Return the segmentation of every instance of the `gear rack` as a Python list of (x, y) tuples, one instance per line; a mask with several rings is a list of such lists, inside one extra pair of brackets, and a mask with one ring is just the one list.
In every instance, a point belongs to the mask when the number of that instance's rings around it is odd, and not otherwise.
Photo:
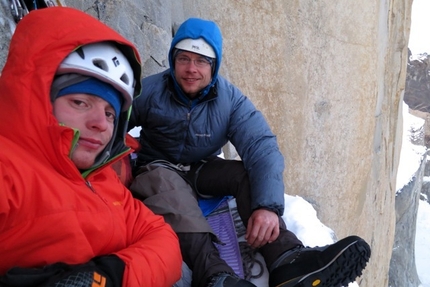
[(58, 6), (65, 6), (59, 1), (61, 0), (10, 0), (10, 5), (11, 13), (15, 22), (17, 23), (26, 15), (30, 12), (30, 11), (49, 7)]

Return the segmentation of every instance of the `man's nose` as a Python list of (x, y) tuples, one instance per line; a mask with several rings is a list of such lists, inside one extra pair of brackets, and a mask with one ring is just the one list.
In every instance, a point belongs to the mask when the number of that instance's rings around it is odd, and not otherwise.
[(106, 130), (108, 127), (109, 123), (107, 118), (105, 109), (97, 108), (98, 109), (93, 109), (90, 113), (88, 121), (89, 128), (94, 129), (98, 129), (102, 131)]
[(191, 59), (187, 65), (187, 67), (193, 69), (197, 69), (197, 67), (195, 63), (196, 63), (196, 60)]

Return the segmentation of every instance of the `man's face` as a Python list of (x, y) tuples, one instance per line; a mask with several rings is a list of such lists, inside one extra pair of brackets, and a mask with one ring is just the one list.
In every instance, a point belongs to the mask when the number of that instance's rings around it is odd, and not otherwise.
[(54, 102), (53, 107), (54, 115), (60, 123), (72, 128), (80, 130), (80, 136), (75, 149), (72, 154), (71, 159), (79, 169), (88, 169), (93, 165), (97, 156), (106, 146), (112, 138), (115, 118), (115, 111), (109, 103), (100, 97), (86, 94), (70, 94), (57, 98)]
[(212, 78), (211, 73), (212, 69), (210, 64), (207, 62), (206, 58), (198, 54), (186, 51), (183, 51), (176, 56), (175, 61), (175, 70), (174, 74), (177, 82), (182, 89), (186, 94), (192, 98), (196, 96), (200, 91), (210, 84)]

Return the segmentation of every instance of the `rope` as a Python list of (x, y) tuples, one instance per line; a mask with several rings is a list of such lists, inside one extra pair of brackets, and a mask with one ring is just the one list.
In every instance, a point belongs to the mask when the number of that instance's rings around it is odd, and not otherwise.
[[(249, 246), (249, 244), (245, 241), (240, 241), (239, 246), (242, 258), (242, 262), (244, 271), (244, 276), (246, 280), (255, 279), (260, 278), (264, 273), (264, 266), (262, 262), (256, 258), (257, 253), (258, 251)], [(236, 207), (231, 207), (231, 213), (237, 234), (238, 237), (244, 236), (246, 232), (246, 228), (243, 224)], [(256, 274), (252, 274), (252, 270), (257, 264), (259, 268), (259, 272)]]

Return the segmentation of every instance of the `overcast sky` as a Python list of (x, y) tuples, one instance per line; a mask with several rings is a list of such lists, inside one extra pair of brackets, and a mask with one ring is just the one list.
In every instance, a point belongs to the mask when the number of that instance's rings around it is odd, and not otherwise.
[(409, 43), (408, 47), (410, 48), (413, 54), (420, 54), (425, 52), (430, 54), (430, 0), (413, 0), (412, 8), (411, 29)]

